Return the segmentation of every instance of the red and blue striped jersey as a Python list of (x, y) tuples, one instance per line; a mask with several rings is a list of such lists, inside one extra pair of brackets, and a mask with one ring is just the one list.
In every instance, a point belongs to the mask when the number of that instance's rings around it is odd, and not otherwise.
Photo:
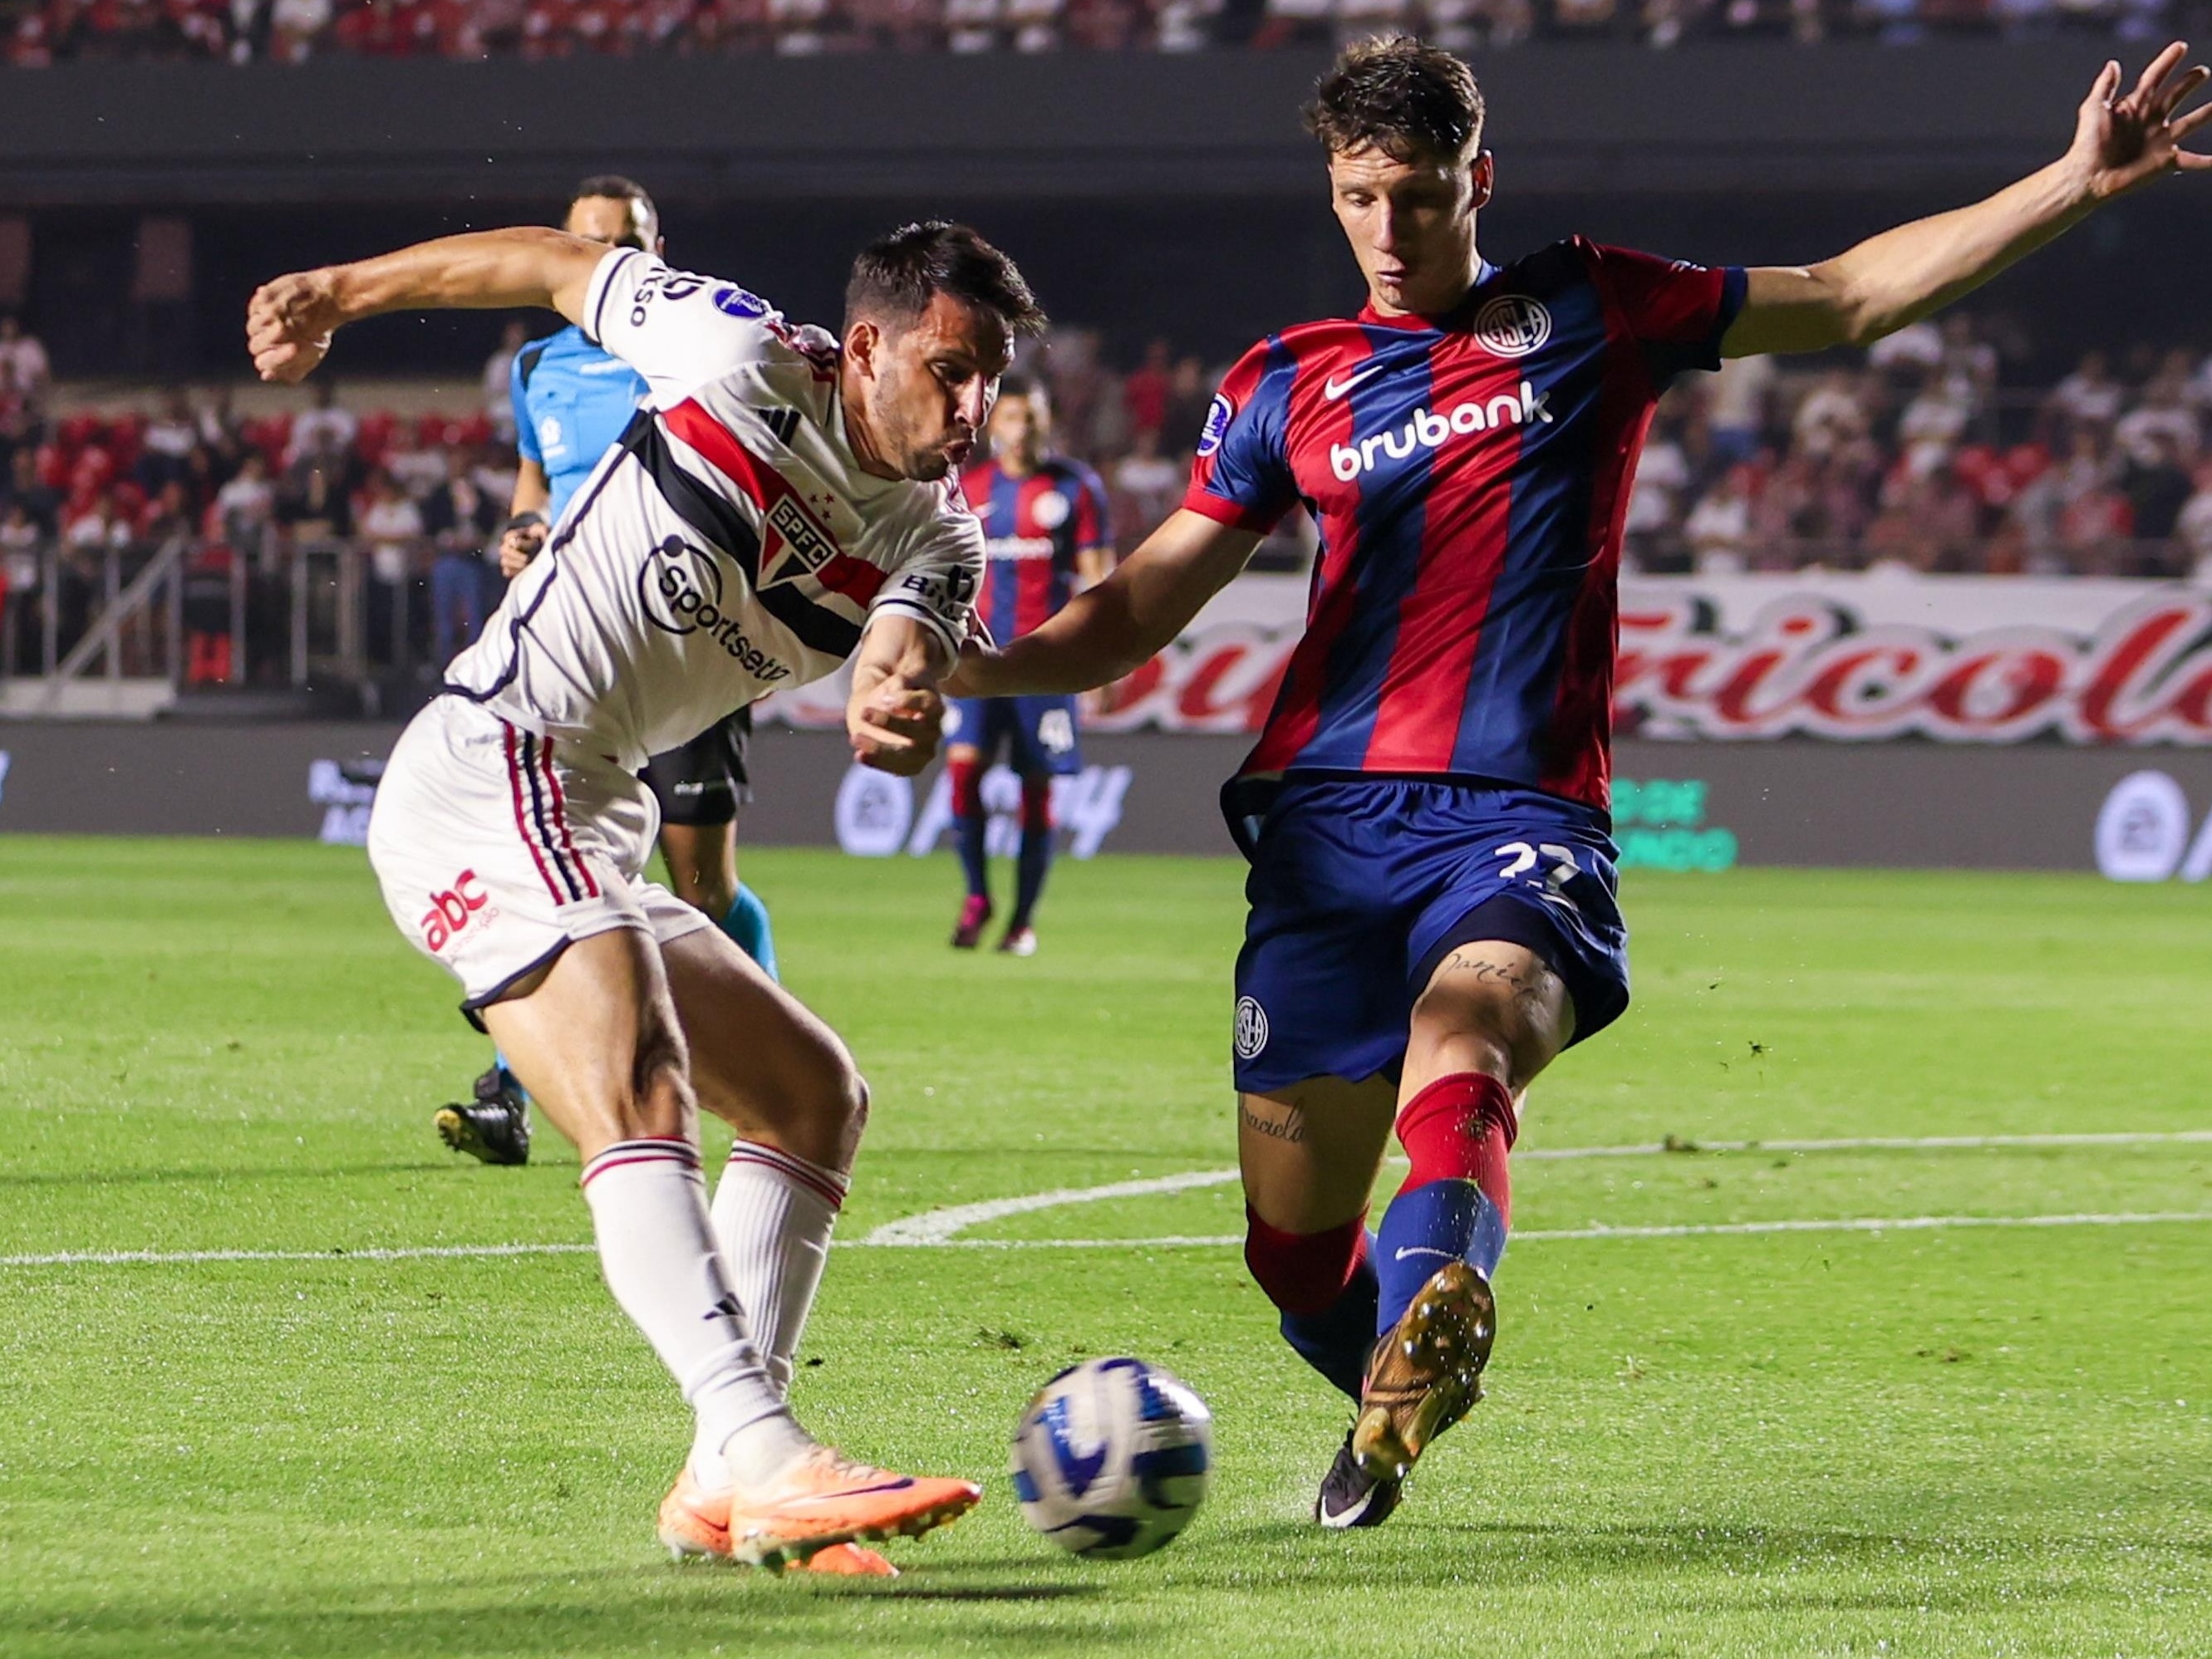
[(1045, 457), (1036, 472), (1014, 478), (993, 460), (969, 470), (961, 477), (962, 492), (981, 524), (986, 543), (986, 573), (977, 611), (994, 640), (1003, 642), (1030, 632), (1061, 609), (1073, 594), (1080, 553), (1111, 546), (1106, 492), (1097, 473), (1080, 462), (1055, 455)]
[(1184, 506), (1224, 523), (1264, 532), (1301, 501), (1321, 530), (1304, 632), (1243, 776), (1322, 770), (1476, 778), (1533, 788), (1603, 809), (1607, 805), (1619, 550), (1633, 468), (1659, 394), (1680, 371), (1717, 368), (1719, 342), (1742, 305), (1747, 278), (1741, 268), (1710, 269), (1600, 246), (1577, 236), (1504, 268), (1484, 264), (1468, 300), (1438, 318), (1360, 316), (1297, 325), (1257, 344), (1229, 373), (1208, 414)]

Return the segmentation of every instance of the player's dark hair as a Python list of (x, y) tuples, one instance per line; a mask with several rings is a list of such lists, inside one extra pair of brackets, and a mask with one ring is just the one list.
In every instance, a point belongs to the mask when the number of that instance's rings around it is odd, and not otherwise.
[(1000, 377), (998, 397), (1002, 400), (1009, 398), (1031, 398), (1042, 396), (1050, 400), (1043, 381), (1030, 372), (1017, 369)]
[(1467, 160), (1480, 148), (1486, 112), (1483, 98), (1471, 70), (1458, 56), (1399, 33), (1359, 41), (1343, 49), (1303, 112), (1305, 127), (1332, 155), (1372, 147), (1402, 162), (1425, 154), (1453, 161)]
[(592, 176), (581, 180), (571, 194), (569, 205), (584, 199), (603, 198), (632, 203), (641, 209), (647, 227), (648, 252), (651, 242), (659, 236), (659, 218), (657, 206), (647, 191), (640, 185), (625, 176), (610, 173)]
[(968, 226), (942, 220), (907, 224), (867, 245), (855, 259), (846, 293), (846, 325), (863, 319), (905, 326), (919, 319), (938, 293), (998, 315), (1018, 336), (1039, 333), (1047, 317), (1013, 261)]

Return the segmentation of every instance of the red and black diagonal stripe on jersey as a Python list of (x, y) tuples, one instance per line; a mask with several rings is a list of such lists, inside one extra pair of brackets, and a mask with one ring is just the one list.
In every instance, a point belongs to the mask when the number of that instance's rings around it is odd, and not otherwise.
[[(658, 414), (641, 411), (624, 436), (623, 446), (640, 460), (672, 508), (708, 543), (738, 563), (762, 607), (812, 650), (842, 658), (856, 649), (864, 623), (811, 597), (799, 582), (763, 582), (761, 534), (737, 505), (677, 461), (667, 439), (671, 433), (707, 460), (753, 501), (765, 520), (782, 498), (797, 495), (778, 472), (750, 453), (729, 429), (694, 401)], [(863, 613), (886, 576), (879, 568), (839, 552), (810, 574), (825, 592), (842, 597)]]
[(761, 541), (757, 532), (734, 504), (678, 463), (658, 420), (642, 411), (624, 437), (624, 447), (643, 464), (665, 501), (708, 544), (736, 562), (763, 608), (811, 649), (839, 657), (848, 655), (858, 646), (861, 625), (813, 603), (793, 587), (763, 590), (760, 585)]

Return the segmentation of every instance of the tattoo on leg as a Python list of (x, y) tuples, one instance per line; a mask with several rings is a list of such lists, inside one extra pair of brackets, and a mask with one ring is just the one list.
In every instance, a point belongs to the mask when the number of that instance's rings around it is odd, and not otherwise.
[(1504, 983), (1522, 990), (1540, 984), (1538, 974), (1517, 971), (1515, 968), (1465, 951), (1454, 951), (1443, 965), (1443, 972), (1472, 974), (1478, 983)]
[(1306, 1136), (1302, 1111), (1295, 1106), (1285, 1108), (1285, 1115), (1279, 1120), (1260, 1116), (1246, 1103), (1239, 1102), (1239, 1115), (1242, 1125), (1258, 1134), (1288, 1144), (1301, 1144)]
[(1506, 987), (1515, 1002), (1535, 1007), (1546, 1000), (1557, 975), (1541, 961), (1522, 968), (1493, 960), (1478, 951), (1455, 950), (1448, 957), (1438, 972), (1444, 974), (1468, 974), (1479, 984)]

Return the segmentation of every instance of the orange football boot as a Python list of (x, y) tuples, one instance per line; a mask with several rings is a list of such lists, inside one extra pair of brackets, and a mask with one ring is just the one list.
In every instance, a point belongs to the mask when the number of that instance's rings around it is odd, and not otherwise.
[(838, 1576), (896, 1577), (900, 1570), (879, 1552), (858, 1544), (833, 1545), (817, 1553), (803, 1564), (802, 1571)]
[(956, 1518), (981, 1500), (981, 1487), (965, 1480), (902, 1476), (849, 1460), (829, 1447), (815, 1447), (762, 1491), (706, 1492), (693, 1479), (688, 1463), (659, 1508), (659, 1536), (672, 1554), (719, 1557), (771, 1568), (805, 1561), (833, 1546), (897, 1535), (917, 1536)]

